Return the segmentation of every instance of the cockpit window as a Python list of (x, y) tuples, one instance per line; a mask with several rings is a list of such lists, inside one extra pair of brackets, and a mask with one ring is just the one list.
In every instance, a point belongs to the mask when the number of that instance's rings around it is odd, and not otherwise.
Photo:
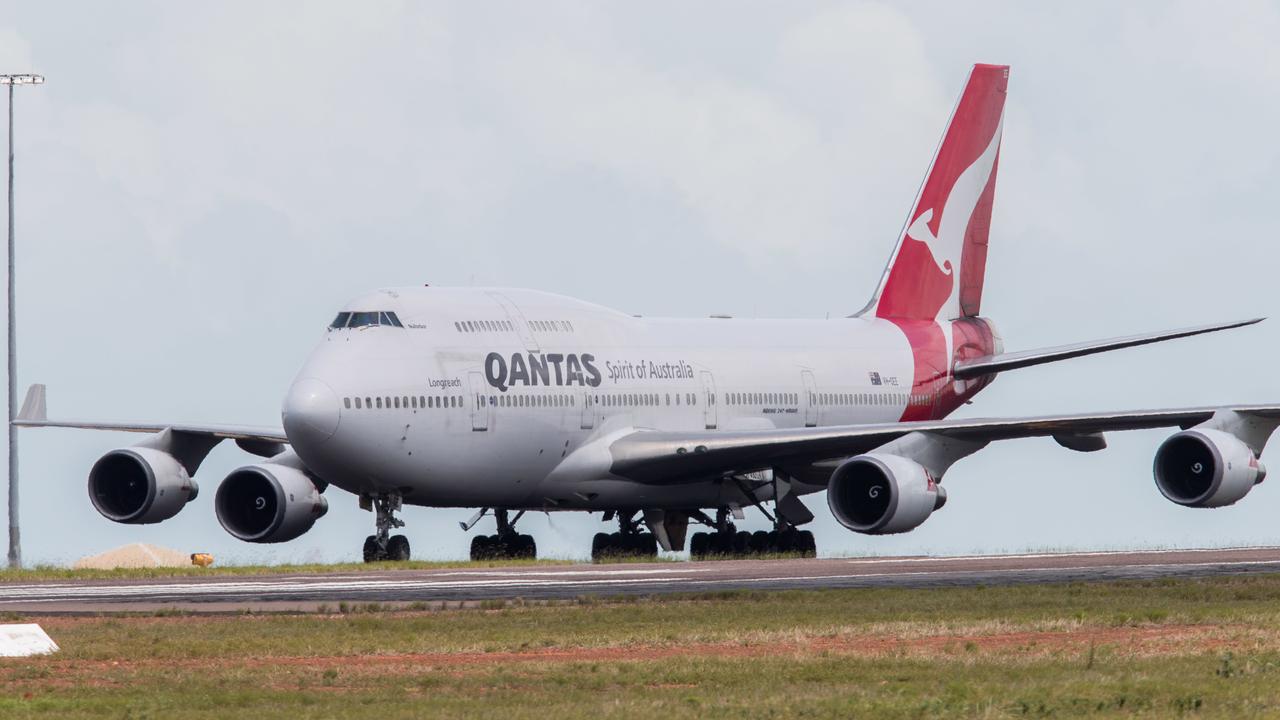
[(379, 325), (379, 312), (352, 312), (348, 327), (353, 328), (369, 326), (375, 326)]
[(340, 312), (331, 325), (329, 329), (352, 328), (358, 328), (374, 326), (384, 326), (402, 328), (404, 327), (395, 312), (377, 311)]

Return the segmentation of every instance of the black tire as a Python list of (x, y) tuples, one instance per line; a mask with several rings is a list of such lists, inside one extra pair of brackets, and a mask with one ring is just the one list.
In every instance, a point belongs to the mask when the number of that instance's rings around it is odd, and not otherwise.
[(406, 536), (402, 535), (395, 535), (389, 539), (387, 547), (387, 558), (392, 561), (399, 562), (409, 561), (411, 554), (410, 545)]
[(381, 559), (376, 537), (371, 535), (366, 538), (363, 547), (363, 560), (367, 563), (375, 562)]
[(519, 535), (515, 544), (516, 552), (514, 557), (531, 560), (536, 559), (537, 554), (535, 539), (530, 535)]
[(691, 559), (699, 560), (703, 559), (707, 556), (710, 536), (705, 532), (697, 532), (692, 535), (689, 542), (690, 555)]
[(492, 559), (493, 555), (493, 544), (489, 535), (476, 535), (471, 542), (470, 555), (472, 561), (484, 561)]
[(658, 554), (658, 547), (657, 538), (651, 533), (642, 533), (635, 536), (634, 552), (637, 557), (656, 558)]
[(750, 551), (754, 554), (763, 554), (773, 552), (772, 545), (773, 547), (772, 537), (773, 533), (765, 531), (757, 531), (751, 534)]
[(715, 556), (731, 556), (733, 553), (734, 533), (726, 533), (716, 532), (711, 534), (711, 539), (709, 543), (709, 554)]
[(798, 549), (801, 555), (812, 558), (817, 556), (816, 540), (814, 534), (810, 531), (800, 531), (798, 534)]
[(746, 531), (739, 531), (733, 536), (732, 543), (732, 554), (740, 557), (749, 554), (751, 546), (752, 534)]
[(610, 548), (610, 535), (606, 533), (596, 533), (593, 538), (591, 552), (591, 557), (593, 561), (598, 561), (606, 557)]

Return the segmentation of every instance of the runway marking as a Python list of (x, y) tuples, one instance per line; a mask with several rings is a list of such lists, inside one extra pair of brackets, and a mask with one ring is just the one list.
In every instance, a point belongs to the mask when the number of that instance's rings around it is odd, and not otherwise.
[[(871, 564), (941, 562), (1059, 558), (1098, 557), (1125, 555), (1158, 555), (1172, 553), (1184, 554), (1225, 553), (1244, 551), (1259, 551), (1272, 550), (1280, 553), (1280, 547), (1270, 546), (1259, 546), (1240, 548), (1207, 548), (1184, 550), (1121, 550), (1062, 553), (1042, 553), (1008, 554), (940, 556), (891, 557), (875, 558), (852, 558), (843, 560), (849, 564)], [(1171, 563), (1177, 566), (1181, 563)]]
[[(182, 600), (202, 596), (241, 595), (259, 593), (280, 598), (328, 591), (435, 590), (609, 586), (659, 585), (689, 579), (685, 577), (602, 577), (582, 580), (484, 580), (470, 581), (374, 580), (337, 582), (329, 581), (310, 582), (300, 581), (278, 582), (259, 581), (239, 582), (213, 582), (149, 585), (48, 587), (44, 586), (21, 586), (6, 588), (6, 597), (0, 600), (0, 605), (18, 602), (55, 602), (73, 600), (147, 597), (158, 601), (166, 601), (172, 597)], [(695, 581), (704, 585), (753, 584), (774, 582), (789, 583), (808, 583), (820, 581), (934, 577), (941, 579), (975, 574), (990, 575), (1062, 573), (1075, 571), (1154, 570), (1166, 569), (1227, 568), (1246, 566), (1265, 568), (1280, 566), (1280, 560), (1244, 560), (1223, 562), (1084, 565), (1061, 567), (1007, 568), (935, 571), (920, 571), (786, 576), (707, 578)]]

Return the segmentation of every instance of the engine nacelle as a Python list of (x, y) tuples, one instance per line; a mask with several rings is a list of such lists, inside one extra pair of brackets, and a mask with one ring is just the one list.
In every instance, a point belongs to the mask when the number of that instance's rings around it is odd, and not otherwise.
[(908, 458), (892, 454), (870, 453), (851, 458), (839, 466), (832, 475), (828, 487), (828, 504), (837, 521), (848, 529), (865, 534), (890, 534), (906, 532), (919, 526), (936, 510), (945, 505), (946, 493), (924, 467)]
[(1210, 429), (1191, 429), (1176, 434), (1167, 439), (1156, 452), (1154, 464), (1154, 478), (1159, 491), (1170, 501), (1187, 507), (1210, 508), (1231, 505), (1244, 497), (1255, 484), (1262, 482), (1266, 474), (1265, 467), (1248, 446), (1236, 437), (1223, 431)]
[(220, 523), (227, 532), (244, 542), (274, 543), (292, 540), (306, 532), (328, 511), (328, 504), (313, 480), (300, 470), (286, 465), (269, 462), (242, 467), (229, 474), (220, 484), (215, 497), (215, 512)]
[(198, 486), (190, 477), (185, 467), (171, 455), (161, 450), (145, 447), (128, 447), (111, 451), (98, 460), (89, 472), (88, 489), (91, 502), (101, 515), (115, 522), (130, 524), (146, 524), (157, 523), (172, 517), (198, 496)]

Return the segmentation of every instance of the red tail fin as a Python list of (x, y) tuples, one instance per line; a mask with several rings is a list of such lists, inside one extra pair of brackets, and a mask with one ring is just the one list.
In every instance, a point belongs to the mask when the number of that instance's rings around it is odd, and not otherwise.
[(1009, 66), (975, 64), (960, 98), (875, 296), (864, 313), (884, 318), (948, 320), (979, 314)]

